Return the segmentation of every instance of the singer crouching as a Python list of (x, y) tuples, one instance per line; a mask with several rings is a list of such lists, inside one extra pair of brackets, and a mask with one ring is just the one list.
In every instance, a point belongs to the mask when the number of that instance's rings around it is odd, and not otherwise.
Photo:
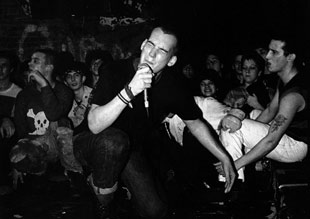
[(225, 192), (229, 192), (235, 180), (236, 174), (231, 158), (224, 148), (213, 136), (207, 124), (202, 118), (202, 113), (196, 104), (192, 95), (178, 79), (172, 74), (173, 68), (177, 60), (178, 42), (176, 33), (168, 27), (159, 26), (153, 29), (148, 39), (144, 40), (141, 45), (141, 56), (136, 60), (132, 58), (116, 61), (101, 70), (100, 78), (94, 91), (90, 110), (87, 118), (90, 132), (83, 132), (77, 135), (74, 145), (76, 155), (83, 165), (90, 166), (92, 171), (89, 179), (101, 203), (105, 208), (105, 216), (109, 213), (108, 208), (120, 178), (132, 195), (132, 200), (141, 217), (150, 218), (163, 218), (167, 211), (167, 201), (155, 185), (155, 180), (142, 152), (149, 142), (152, 130), (156, 129), (169, 114), (176, 114), (182, 119), (189, 129), (205, 148), (211, 151), (221, 162), (226, 176)]

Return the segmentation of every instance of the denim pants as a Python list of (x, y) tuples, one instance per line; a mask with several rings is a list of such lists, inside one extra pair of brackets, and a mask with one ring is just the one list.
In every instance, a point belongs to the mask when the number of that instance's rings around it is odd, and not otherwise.
[(141, 152), (136, 150), (134, 151), (130, 150), (130, 143), (128, 135), (120, 130), (113, 128), (109, 128), (97, 134), (93, 134), (90, 132), (83, 132), (77, 135), (74, 139), (74, 152), (76, 157), (83, 166), (87, 166), (92, 173), (93, 181), (94, 185), (100, 188), (111, 188), (120, 178), (131, 193), (133, 202), (135, 207), (141, 216), (148, 218), (162, 218), (166, 212), (166, 206), (160, 197), (159, 190), (146, 161)]
[(94, 134), (89, 131), (85, 131), (76, 135), (73, 140), (74, 154), (77, 159), (84, 168), (86, 167), (92, 173), (93, 181), (94, 185), (100, 188), (111, 188), (118, 180), (120, 174), (128, 160), (129, 144), (129, 139), (125, 133), (117, 129), (109, 128), (97, 134)]

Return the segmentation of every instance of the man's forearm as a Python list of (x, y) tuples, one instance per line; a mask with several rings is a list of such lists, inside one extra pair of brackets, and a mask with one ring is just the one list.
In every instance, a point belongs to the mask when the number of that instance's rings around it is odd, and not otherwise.
[(185, 123), (188, 127), (191, 132), (203, 146), (207, 149), (216, 157), (221, 161), (223, 162), (224, 161), (229, 160), (229, 155), (225, 149), (221, 144), (217, 138), (216, 133), (212, 133), (212, 128), (210, 127), (204, 122), (200, 120), (194, 120), (190, 121), (184, 121)]
[(236, 168), (239, 169), (247, 165), (257, 161), (259, 160), (268, 154), (275, 148), (277, 147), (279, 141), (279, 137), (278, 137), (267, 135), (267, 136), (260, 140), (249, 152), (245, 154), (235, 162), (236, 164)]
[(72, 106), (73, 100), (73, 94), (65, 92), (55, 91), (48, 85), (41, 89), (41, 98), (46, 116), (50, 121), (56, 121), (63, 116), (68, 114)]
[[(96, 134), (102, 131), (112, 125), (127, 105), (117, 96), (111, 100), (111, 101), (106, 104), (102, 106), (99, 106), (95, 104), (92, 105), (88, 115), (88, 125), (90, 130), (95, 134)], [(125, 95), (124, 90), (122, 90), (121, 93), (123, 96)]]
[(269, 108), (268, 108), (263, 111), (262, 112), (255, 120), (259, 122), (261, 122), (267, 124), (271, 121), (274, 116), (274, 113), (271, 112)]

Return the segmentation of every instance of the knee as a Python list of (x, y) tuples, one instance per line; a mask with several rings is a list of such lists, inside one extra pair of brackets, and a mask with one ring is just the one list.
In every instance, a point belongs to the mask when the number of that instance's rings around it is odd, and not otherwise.
[(98, 134), (98, 137), (96, 147), (102, 148), (102, 145), (105, 145), (106, 150), (107, 150), (113, 153), (114, 154), (122, 154), (127, 152), (128, 150), (129, 152), (129, 139), (128, 135), (124, 132), (118, 129), (112, 128), (110, 128)]
[(42, 147), (40, 143), (34, 140), (25, 139), (21, 139), (11, 150), (9, 156), (9, 157), (12, 167), (21, 172), (40, 175), (41, 174), (45, 173), (47, 166), (48, 161), (47, 159), (46, 152)]

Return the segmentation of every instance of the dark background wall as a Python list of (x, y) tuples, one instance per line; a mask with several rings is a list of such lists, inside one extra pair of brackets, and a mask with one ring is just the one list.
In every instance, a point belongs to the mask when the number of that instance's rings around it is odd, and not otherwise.
[(33, 48), (42, 46), (51, 47), (60, 50), (64, 44), (74, 55), (79, 60), (83, 60), (86, 51), (93, 48), (101, 48), (110, 50), (116, 58), (123, 58), (137, 51), (148, 30), (148, 24), (155, 19), (174, 23), (181, 31), (185, 43), (183, 48), (191, 55), (203, 53), (207, 50), (213, 48), (221, 49), (227, 56), (236, 48), (259, 44), (267, 45), (269, 31), (284, 28), (294, 33), (305, 44), (305, 48), (309, 48), (309, 42), (306, 30), (309, 26), (310, 5), (307, 0), (241, 0), (237, 1), (211, 0), (190, 0), (186, 1), (170, 0), (28, 0), (0, 0), (0, 49), (15, 49), (21, 59), (26, 59)]

